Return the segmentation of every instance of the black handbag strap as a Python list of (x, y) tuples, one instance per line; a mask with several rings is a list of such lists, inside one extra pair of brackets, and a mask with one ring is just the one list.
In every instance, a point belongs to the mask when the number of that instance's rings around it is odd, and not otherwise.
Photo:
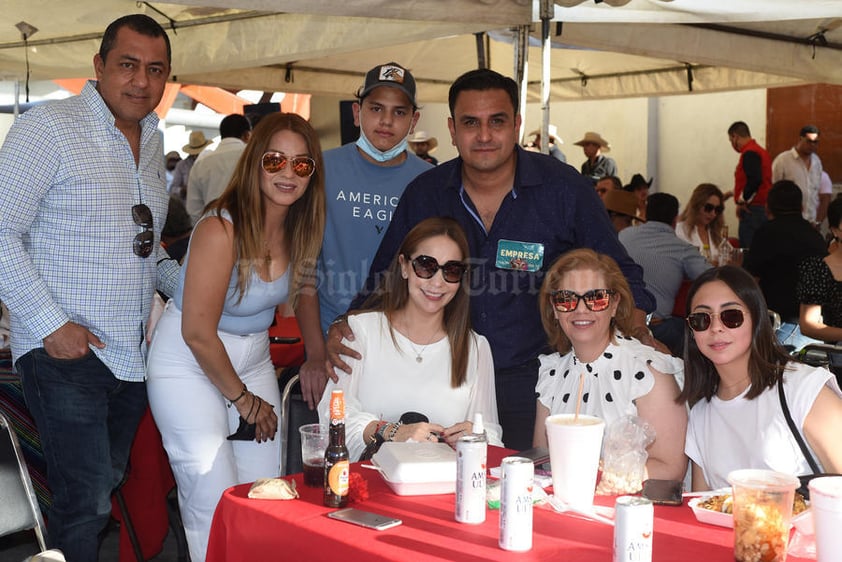
[(810, 452), (806, 444), (792, 418), (786, 400), (783, 385), (783, 376), (778, 380), (778, 393), (785, 418), (789, 427), (803, 454), (814, 473), (817, 474), (821, 472), (816, 462)]

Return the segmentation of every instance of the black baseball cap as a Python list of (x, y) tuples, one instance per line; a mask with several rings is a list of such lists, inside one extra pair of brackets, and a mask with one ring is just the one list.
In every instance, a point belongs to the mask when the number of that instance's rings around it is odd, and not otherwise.
[(394, 62), (376, 66), (367, 72), (365, 82), (357, 94), (360, 100), (367, 96), (371, 91), (378, 87), (384, 86), (391, 87), (398, 89), (407, 95), (413, 106), (418, 107), (415, 99), (416, 87), (415, 79), (409, 71), (400, 65)]

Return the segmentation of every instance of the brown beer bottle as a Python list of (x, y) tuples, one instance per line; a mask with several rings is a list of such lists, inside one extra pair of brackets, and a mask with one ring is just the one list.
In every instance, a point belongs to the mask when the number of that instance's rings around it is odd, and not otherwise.
[(347, 504), (349, 487), (349, 453), (345, 443), (345, 418), (344, 395), (342, 390), (333, 390), (331, 395), (330, 408), (329, 442), (325, 452), (324, 475), (324, 505), (331, 507), (343, 507)]

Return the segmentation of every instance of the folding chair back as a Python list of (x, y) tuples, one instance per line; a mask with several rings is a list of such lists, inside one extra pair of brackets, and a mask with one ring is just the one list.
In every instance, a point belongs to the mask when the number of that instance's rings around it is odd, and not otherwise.
[(46, 530), (37, 500), (16, 434), (4, 415), (0, 412), (0, 536), (34, 528), (41, 552), (46, 550)]

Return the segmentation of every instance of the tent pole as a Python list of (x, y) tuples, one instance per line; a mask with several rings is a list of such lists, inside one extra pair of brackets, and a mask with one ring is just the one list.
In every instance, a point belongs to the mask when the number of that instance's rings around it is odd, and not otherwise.
[(528, 56), (529, 38), (531, 25), (522, 25), (512, 30), (516, 35), (514, 65), (514, 76), (519, 88), (519, 104), (518, 113), (522, 116), (518, 138), (521, 145), (524, 139), (525, 123), (525, 116), (527, 101), (528, 69)]
[(554, 4), (553, 0), (541, 0), (540, 6), (542, 56), (541, 91), (541, 105), (542, 113), (541, 136), (541, 152), (545, 154), (549, 154), (549, 129), (550, 113), (549, 100), (551, 76), (551, 47), (549, 36), (551, 19), (554, 13)]

